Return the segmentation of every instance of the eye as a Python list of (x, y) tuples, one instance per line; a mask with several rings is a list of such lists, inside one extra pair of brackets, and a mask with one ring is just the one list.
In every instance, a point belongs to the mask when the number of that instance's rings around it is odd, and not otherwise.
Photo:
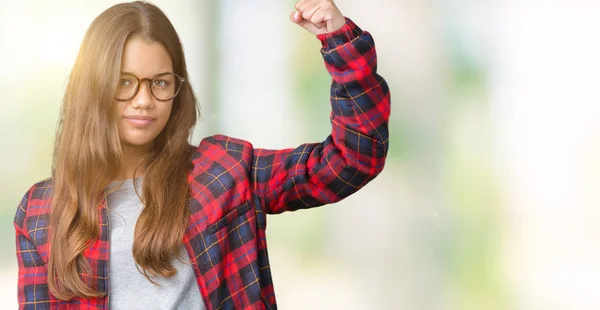
[(126, 88), (132, 85), (132, 81), (130, 79), (126, 78), (121, 78), (119, 82), (119, 87), (124, 88)]
[(153, 80), (152, 84), (152, 88), (153, 87), (163, 88), (169, 85), (168, 81), (164, 80)]

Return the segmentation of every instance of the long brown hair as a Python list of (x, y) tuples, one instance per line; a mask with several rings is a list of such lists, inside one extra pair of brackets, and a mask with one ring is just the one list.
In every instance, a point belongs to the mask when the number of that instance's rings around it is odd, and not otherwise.
[[(50, 292), (58, 298), (67, 300), (76, 296), (86, 298), (105, 296), (95, 286), (91, 268), (83, 253), (90, 243), (100, 238), (100, 228), (99, 221), (101, 200), (106, 197), (105, 187), (121, 173), (124, 160), (117, 125), (116, 106), (114, 98), (121, 67), (121, 59), (126, 40), (135, 36), (163, 44), (171, 57), (174, 72), (189, 81), (182, 46), (174, 28), (163, 12), (155, 6), (144, 2), (118, 4), (106, 10), (93, 21), (86, 33), (67, 85), (57, 129), (52, 170), (53, 191), (50, 221), (50, 246), (48, 270), (48, 283)], [(187, 175), (191, 166), (191, 158), (194, 148), (189, 145), (188, 139), (199, 114), (196, 99), (187, 81), (175, 99), (169, 120), (154, 142), (153, 150), (139, 163), (145, 167), (142, 201), (144, 208), (136, 224), (133, 255), (138, 265), (149, 280), (154, 276), (172, 277), (176, 271), (170, 264), (171, 259), (176, 256), (189, 221)]]

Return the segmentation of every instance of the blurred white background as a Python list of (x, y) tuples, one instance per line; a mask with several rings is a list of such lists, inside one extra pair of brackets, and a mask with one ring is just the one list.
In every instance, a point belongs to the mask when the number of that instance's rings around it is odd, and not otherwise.
[[(600, 160), (600, 39), (600, 3), (596, 1), (478, 1), (338, 0), (341, 11), (374, 36), (379, 56), (379, 73), (388, 81), (392, 96), (391, 140), (390, 157), (383, 173), (362, 190), (337, 205), (269, 217), (267, 230), (276, 294), (281, 309), (600, 309)], [(220, 133), (250, 140), (258, 147), (281, 148), (324, 139), (329, 132), (328, 77), (319, 54), (320, 42), (287, 19), (295, 1), (267, 0), (171, 1), (154, 1), (169, 16), (184, 43), (192, 84), (200, 101), (203, 117), (192, 138), (196, 144), (203, 136)], [(97, 15), (117, 1), (0, 1), (0, 160), (0, 287), (0, 308), (16, 308), (16, 261), (12, 221), (20, 198), (32, 184), (49, 176), (55, 127), (66, 81), (86, 28)]]

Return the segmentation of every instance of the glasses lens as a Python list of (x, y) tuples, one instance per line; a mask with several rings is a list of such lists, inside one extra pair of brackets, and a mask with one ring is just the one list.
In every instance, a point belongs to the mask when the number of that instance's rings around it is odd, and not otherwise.
[(179, 78), (172, 73), (166, 73), (157, 76), (152, 79), (150, 84), (153, 95), (159, 100), (169, 100), (175, 97), (179, 90), (182, 84)]
[(116, 95), (116, 99), (121, 100), (127, 100), (131, 98), (135, 93), (138, 86), (138, 80), (134, 76), (128, 75), (122, 75), (119, 80), (119, 83), (117, 89)]

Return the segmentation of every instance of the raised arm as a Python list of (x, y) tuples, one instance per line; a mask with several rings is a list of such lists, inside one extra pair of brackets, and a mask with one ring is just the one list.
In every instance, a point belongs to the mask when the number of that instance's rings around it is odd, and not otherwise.
[[(305, 144), (293, 149), (277, 150), (254, 149), (252, 170), (252, 186), (254, 193), (260, 197), (266, 213), (276, 213), (314, 207), (338, 201), (352, 194), (365, 185), (382, 171), (388, 149), (388, 122), (390, 111), (390, 98), (388, 86), (383, 78), (376, 73), (377, 61), (373, 37), (367, 32), (363, 31), (351, 20), (343, 17), (332, 1), (327, 0), (303, 1), (304, 2), (333, 4), (333, 12), (320, 15), (325, 17), (338, 14), (343, 18), (342, 27), (328, 33), (326, 24), (336, 28), (336, 21), (312, 20), (313, 16), (298, 12), (291, 16), (292, 20), (315, 34), (322, 43), (321, 51), (326, 67), (332, 78), (330, 101), (332, 109), (331, 114), (332, 133), (322, 142)], [(296, 5), (298, 11), (311, 9)], [(303, 19), (296, 18), (301, 14)], [(319, 14), (317, 9), (313, 14)]]

